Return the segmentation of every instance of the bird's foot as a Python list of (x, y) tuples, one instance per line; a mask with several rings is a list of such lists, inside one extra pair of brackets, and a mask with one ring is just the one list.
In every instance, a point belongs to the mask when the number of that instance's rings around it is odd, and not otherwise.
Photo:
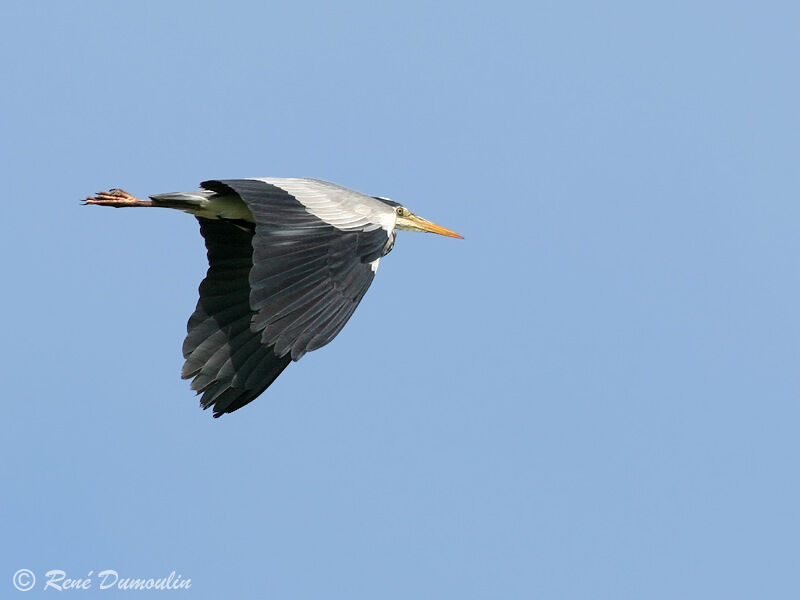
[(134, 207), (153, 206), (152, 200), (146, 200), (140, 199), (120, 189), (112, 189), (107, 192), (99, 192), (93, 197), (89, 197), (84, 200), (83, 204), (90, 204), (115, 207)]

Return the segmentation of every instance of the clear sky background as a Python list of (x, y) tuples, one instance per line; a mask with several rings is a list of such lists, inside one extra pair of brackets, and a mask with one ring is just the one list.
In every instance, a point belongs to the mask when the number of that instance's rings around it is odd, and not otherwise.
[[(29, 598), (41, 596), (44, 571), (60, 568), (76, 579), (110, 568), (127, 577), (164, 577), (174, 570), (193, 582), (187, 598), (342, 598), (776, 599), (800, 597), (800, 484), (798, 477), (800, 404), (800, 98), (798, 4), (728, 2), (228, 3), (140, 2), (5, 2), (0, 23), (2, 225), (2, 418), (0, 428), (0, 596), (16, 599), (12, 573), (26, 567), (40, 578)], [(80, 206), (80, 198), (116, 186), (139, 195), (195, 189), (206, 178), (309, 175), (400, 201), (418, 214), (465, 234), (465, 241), (402, 232), (353, 319), (332, 344), (292, 365), (262, 397), (241, 411), (214, 421), (179, 376), (184, 329), (207, 265), (196, 220), (177, 211), (126, 211)]]

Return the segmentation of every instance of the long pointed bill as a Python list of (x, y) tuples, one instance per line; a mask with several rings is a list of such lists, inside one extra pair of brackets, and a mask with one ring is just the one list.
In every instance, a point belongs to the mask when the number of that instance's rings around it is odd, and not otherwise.
[(410, 215), (407, 219), (416, 227), (420, 230), (426, 232), (434, 233), (454, 238), (463, 239), (463, 236), (453, 231), (415, 215)]

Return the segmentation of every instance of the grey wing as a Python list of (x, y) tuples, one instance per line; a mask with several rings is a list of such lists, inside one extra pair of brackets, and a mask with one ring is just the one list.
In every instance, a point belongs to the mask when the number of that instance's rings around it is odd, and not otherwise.
[(289, 357), (280, 357), (262, 343), (260, 333), (250, 327), (255, 314), (249, 303), (250, 289), (249, 278), (253, 262), (252, 231), (222, 220), (198, 218), (208, 252), (209, 270), (199, 289), (200, 297), (195, 311), (188, 322), (188, 333), (183, 346), (183, 353), (186, 360), (182, 372), (182, 378), (193, 378), (192, 389), (203, 394), (200, 405), (205, 409), (213, 405), (215, 417), (236, 410), (253, 400), (268, 387), (290, 362)]
[(233, 191), (243, 200), (253, 215), (256, 224), (253, 239), (253, 267), (250, 273), (250, 307), (255, 313), (251, 327), (260, 332), (262, 343), (271, 348), (275, 355), (297, 360), (307, 352), (320, 348), (331, 341), (348, 321), (373, 280), (378, 259), (391, 247), (389, 231), (377, 226), (369, 231), (339, 229), (308, 212), (305, 205), (288, 192), (272, 184), (259, 180), (225, 180), (204, 182), (202, 187), (223, 193)]

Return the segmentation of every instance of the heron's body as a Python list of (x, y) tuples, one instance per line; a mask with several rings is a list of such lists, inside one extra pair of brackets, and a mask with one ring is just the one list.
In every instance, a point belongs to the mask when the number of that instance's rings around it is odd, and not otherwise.
[(200, 299), (189, 321), (183, 352), (186, 360), (181, 377), (193, 379), (192, 388), (202, 393), (201, 406), (214, 406), (214, 416), (236, 410), (262, 393), (291, 361), (330, 342), (347, 322), (371, 283), (381, 258), (393, 248), (396, 228), (435, 232), (454, 237), (461, 236), (417, 217), (391, 200), (370, 196), (327, 182), (313, 179), (265, 178), (206, 181), (198, 191), (155, 195), (143, 201), (117, 189), (87, 199), (86, 203), (120, 207), (148, 206), (179, 209), (197, 216), (208, 252), (209, 270), (200, 287)]

